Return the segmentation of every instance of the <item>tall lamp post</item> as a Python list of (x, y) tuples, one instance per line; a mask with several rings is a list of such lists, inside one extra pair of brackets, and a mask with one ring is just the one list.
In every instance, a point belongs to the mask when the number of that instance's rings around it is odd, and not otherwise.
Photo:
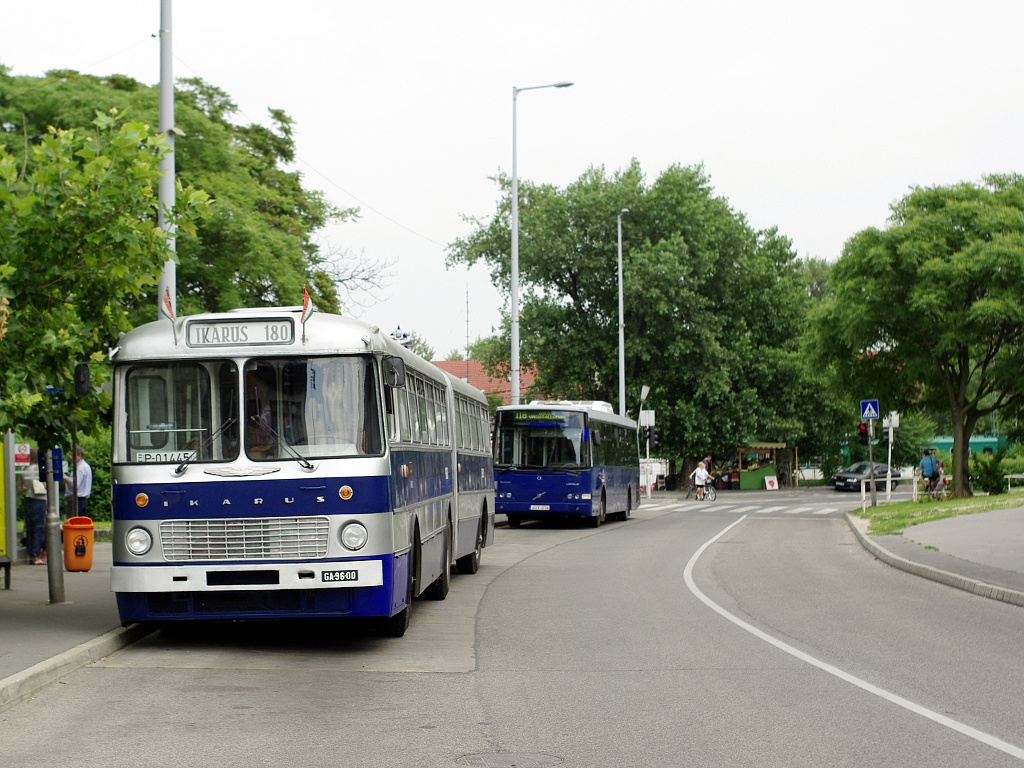
[(510, 360), (511, 376), (511, 404), (516, 405), (520, 404), (519, 320), (519, 275), (518, 252), (518, 195), (516, 135), (516, 107), (518, 94), (522, 91), (546, 88), (563, 88), (571, 86), (572, 82), (561, 82), (551, 84), (518, 88), (513, 86), (512, 93), (513, 98), (512, 113), (512, 178), (511, 201), (511, 352)]
[(626, 412), (624, 353), (624, 312), (623, 289), (622, 223), (622, 215), (628, 213), (628, 209), (624, 208), (620, 212), (617, 217), (618, 261), (618, 354), (619, 404), (620, 416), (625, 417)]

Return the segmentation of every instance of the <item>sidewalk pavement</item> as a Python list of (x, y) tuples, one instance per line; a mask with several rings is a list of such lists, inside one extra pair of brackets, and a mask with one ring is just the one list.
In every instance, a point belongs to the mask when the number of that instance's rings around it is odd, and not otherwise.
[(980, 595), (1024, 607), (1024, 506), (958, 516), (913, 526), (898, 535), (868, 537), (863, 530), (865, 521), (847, 515), (847, 520), (856, 535), (866, 549), (887, 564), (926, 578)]
[[(0, 589), (0, 712), (71, 672), (141, 639), (153, 629), (142, 624), (121, 628), (114, 596), (110, 590), (111, 544), (97, 541), (94, 545), (93, 568), (88, 572), (64, 572), (65, 603), (50, 604), (47, 566), (14, 565), (10, 589)], [(865, 548), (884, 562), (903, 570), (990, 598), (1024, 606), (1024, 507), (955, 517), (914, 526), (901, 535), (867, 537), (858, 521), (848, 514), (845, 518)]]
[(87, 572), (63, 572), (65, 602), (49, 604), (48, 566), (16, 564), (12, 567), (11, 589), (0, 589), (0, 712), (13, 705), (74, 670), (106, 656), (148, 634), (150, 628), (136, 625), (121, 628), (114, 596), (110, 589), (111, 543), (98, 542), (94, 544), (92, 569)]

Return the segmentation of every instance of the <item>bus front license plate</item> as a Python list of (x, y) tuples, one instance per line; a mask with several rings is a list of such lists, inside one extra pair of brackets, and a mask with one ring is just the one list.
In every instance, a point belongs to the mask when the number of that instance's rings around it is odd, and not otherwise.
[(534, 505), (530, 505), (530, 511), (549, 511), (551, 506), (547, 505), (536, 504)]
[(322, 571), (322, 582), (349, 582), (358, 581), (358, 570), (353, 569), (349, 570)]

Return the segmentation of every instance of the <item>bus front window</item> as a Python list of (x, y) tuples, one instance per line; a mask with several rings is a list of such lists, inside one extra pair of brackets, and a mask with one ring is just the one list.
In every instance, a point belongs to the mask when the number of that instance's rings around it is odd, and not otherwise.
[(253, 359), (244, 368), (244, 438), (246, 455), (254, 460), (382, 455), (383, 438), (375, 365), (370, 357), (346, 357)]
[(116, 436), (114, 450), (115, 460), (132, 463), (179, 463), (183, 461), (229, 461), (238, 457), (237, 396), (237, 368), (232, 361), (209, 361), (201, 363), (167, 363), (132, 366), (125, 374), (125, 429)]
[(497, 422), (494, 450), (495, 465), (528, 468), (546, 468), (579, 469), (589, 466), (588, 444), (584, 436), (584, 415), (575, 412), (539, 411), (502, 411)]

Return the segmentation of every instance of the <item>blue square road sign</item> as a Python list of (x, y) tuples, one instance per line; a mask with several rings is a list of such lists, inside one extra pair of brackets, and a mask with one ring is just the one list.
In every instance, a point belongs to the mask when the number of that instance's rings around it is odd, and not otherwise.
[(879, 418), (879, 408), (878, 399), (873, 400), (860, 400), (860, 416), (863, 421), (876, 420)]

